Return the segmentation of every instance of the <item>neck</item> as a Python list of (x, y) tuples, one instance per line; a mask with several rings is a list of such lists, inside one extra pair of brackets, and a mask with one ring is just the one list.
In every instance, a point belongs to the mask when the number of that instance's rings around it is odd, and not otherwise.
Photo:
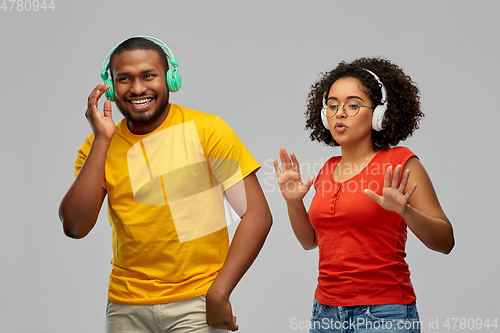
[(140, 123), (134, 122), (130, 120), (127, 121), (127, 126), (131, 133), (138, 135), (142, 135), (147, 134), (153, 131), (163, 124), (169, 113), (170, 109), (170, 103), (169, 103), (162, 114), (156, 119), (151, 122), (145, 123)]
[(341, 146), (342, 156), (342, 163), (358, 163), (365, 160), (370, 160), (377, 152), (373, 147), (372, 141), (370, 135), (370, 141), (367, 140), (354, 145), (345, 146)]

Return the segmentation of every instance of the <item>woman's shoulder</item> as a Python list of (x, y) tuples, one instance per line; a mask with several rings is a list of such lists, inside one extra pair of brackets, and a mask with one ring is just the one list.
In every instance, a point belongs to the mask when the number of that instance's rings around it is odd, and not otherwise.
[(380, 151), (380, 155), (388, 159), (396, 159), (400, 158), (407, 159), (414, 156), (418, 158), (416, 154), (409, 149), (409, 148), (401, 146), (396, 146), (398, 147), (394, 147), (383, 150)]
[(395, 167), (399, 164), (405, 166), (409, 159), (413, 157), (418, 158), (418, 156), (407, 147), (398, 146), (396, 147), (389, 148), (385, 150), (381, 150), (378, 155), (379, 157), (379, 163), (382, 159), (383, 163), (387, 163)]

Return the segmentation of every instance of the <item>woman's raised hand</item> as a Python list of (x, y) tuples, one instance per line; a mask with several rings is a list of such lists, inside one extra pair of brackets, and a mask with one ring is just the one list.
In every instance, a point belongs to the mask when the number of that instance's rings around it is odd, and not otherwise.
[(364, 192), (368, 197), (372, 199), (384, 209), (398, 213), (401, 216), (406, 213), (408, 201), (411, 196), (414, 192), (416, 188), (416, 184), (413, 184), (405, 194), (404, 192), (408, 183), (408, 179), (410, 174), (410, 170), (405, 170), (400, 185), (399, 182), (399, 176), (402, 169), (402, 165), (398, 165), (395, 169), (392, 175), (392, 166), (388, 167), (385, 174), (383, 191), (381, 196), (366, 188)]
[(283, 171), (279, 169), (278, 161), (274, 158), (274, 165), (277, 176), (278, 184), (285, 200), (290, 203), (301, 201), (308, 191), (313, 183), (314, 177), (310, 177), (305, 184), (301, 181), (299, 163), (296, 157), (292, 152), (289, 157), (284, 147), (281, 147), (279, 153)]

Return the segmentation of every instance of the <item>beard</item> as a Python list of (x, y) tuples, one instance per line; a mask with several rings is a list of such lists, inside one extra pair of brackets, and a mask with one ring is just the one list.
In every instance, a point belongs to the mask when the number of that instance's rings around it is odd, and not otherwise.
[[(158, 119), (165, 111), (169, 103), (169, 93), (167, 90), (163, 98), (157, 101), (157, 106), (153, 113), (148, 115), (142, 114), (138, 116), (133, 116), (126, 108), (122, 108), (122, 103), (129, 103), (121, 100), (116, 100), (115, 104), (126, 120), (135, 123), (146, 124), (151, 123)], [(155, 94), (154, 98), (156, 99), (158, 98), (158, 94)]]

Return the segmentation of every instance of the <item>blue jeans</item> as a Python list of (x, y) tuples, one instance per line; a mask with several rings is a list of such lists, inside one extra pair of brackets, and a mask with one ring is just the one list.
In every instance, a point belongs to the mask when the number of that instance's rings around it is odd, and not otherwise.
[(348, 307), (323, 305), (314, 298), (310, 333), (329, 333), (333, 332), (346, 333), (370, 333), (379, 332), (406, 333), (420, 333), (421, 324), (415, 302), (409, 305), (400, 304), (367, 305), (359, 306), (346, 306)]

